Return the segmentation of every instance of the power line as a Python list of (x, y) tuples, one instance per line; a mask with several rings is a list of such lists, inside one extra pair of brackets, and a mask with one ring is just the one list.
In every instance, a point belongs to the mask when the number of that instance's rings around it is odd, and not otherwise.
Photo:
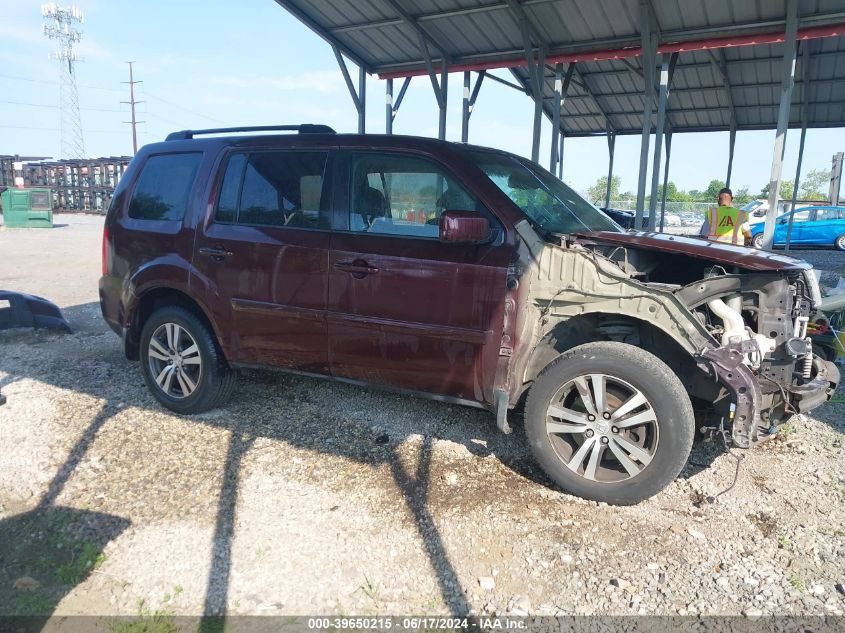
[(145, 90), (144, 94), (149, 97), (186, 112), (206, 119), (215, 122), (228, 126), (228, 123), (219, 119), (191, 110), (180, 105), (169, 101), (153, 94)]
[[(60, 82), (53, 80), (36, 79), (0, 73), (0, 77), (13, 80), (34, 83), (38, 83), (52, 85), (58, 85)], [(80, 87), (97, 90), (113, 92), (122, 92), (122, 90), (116, 88), (112, 88), (83, 84), (77, 84)]]
[[(35, 130), (40, 131), (48, 131), (55, 132), (59, 131), (59, 128), (55, 128), (31, 126), (26, 126), (6, 125), (0, 124), (0, 128), (7, 129)], [(84, 132), (89, 133), (116, 134), (123, 133), (119, 130), (97, 130), (85, 129)]]
[[(45, 104), (7, 100), (0, 100), (0, 104), (5, 104), (35, 107), (57, 109), (60, 107), (53, 104)], [(93, 108), (84, 107), (80, 107), (80, 110), (88, 111), (120, 113), (124, 111), (117, 109)]]

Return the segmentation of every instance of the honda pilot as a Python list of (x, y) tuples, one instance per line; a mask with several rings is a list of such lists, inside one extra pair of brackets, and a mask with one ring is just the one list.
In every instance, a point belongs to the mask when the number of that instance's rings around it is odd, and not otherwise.
[(677, 476), (688, 459), (698, 419), (720, 419), (734, 446), (749, 448), (772, 436), (780, 424), (829, 400), (840, 378), (835, 365), (813, 355), (806, 326), (820, 300), (818, 281), (807, 264), (797, 259), (691, 238), (625, 230), (542, 167), (519, 156), (486, 148), (416, 137), (336, 134), (324, 125), (297, 125), (179, 132), (139, 150), (119, 184), (107, 214), (102, 243), (101, 309), (110, 327), (121, 336), (126, 357), (138, 361), (147, 387), (162, 405), (182, 415), (222, 406), (234, 387), (237, 368), (266, 367), (359, 384), (379, 386), (489, 410), (501, 431), (509, 434), (512, 409), (524, 406), (525, 433), (539, 465), (561, 488), (584, 498), (627, 505), (656, 494)]

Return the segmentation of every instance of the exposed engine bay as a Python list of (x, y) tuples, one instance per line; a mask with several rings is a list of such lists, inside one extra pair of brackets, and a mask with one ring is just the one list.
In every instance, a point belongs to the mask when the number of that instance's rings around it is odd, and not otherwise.
[(817, 279), (811, 270), (755, 271), (676, 253), (642, 249), (626, 246), (605, 246), (598, 243), (590, 246), (591, 250), (612, 261), (631, 278), (673, 292), (713, 339), (697, 351), (695, 358), (699, 368), (714, 380), (720, 382), (732, 401), (733, 439), (739, 447), (749, 447), (771, 435), (777, 426), (794, 414), (810, 410), (829, 400), (839, 379), (838, 370), (830, 363), (814, 356), (811, 341), (807, 334), (808, 323), (821, 299)]
[(512, 403), (545, 365), (564, 349), (601, 338), (635, 345), (653, 353), (678, 375), (695, 404), (730, 427), (733, 443), (747, 449), (772, 435), (777, 427), (795, 414), (806, 412), (829, 400), (840, 378), (835, 364), (814, 355), (807, 333), (808, 322), (820, 300), (819, 285), (810, 267), (799, 260), (691, 238), (645, 233), (592, 232), (581, 235), (540, 236), (526, 225), (516, 225), (524, 246), (513, 272), (513, 305), (527, 305), (526, 311), (506, 320), (503, 348), (510, 349), (512, 338), (534, 343), (520, 348), (535, 350), (530, 357), (509, 359), (507, 386)]

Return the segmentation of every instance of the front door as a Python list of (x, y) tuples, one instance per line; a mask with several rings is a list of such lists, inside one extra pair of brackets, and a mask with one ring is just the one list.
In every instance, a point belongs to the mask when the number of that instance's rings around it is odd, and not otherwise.
[(328, 372), (325, 313), (328, 285), (327, 267), (330, 236), (326, 175), (327, 151), (270, 150), (233, 153), (229, 155), (214, 207), (197, 238), (194, 264), (199, 274), (205, 277), (206, 301), (218, 326), (222, 346), (229, 360), (238, 363), (269, 365), (319, 373)]
[[(340, 204), (340, 228), (333, 234), (329, 265), (328, 321), (331, 371), (336, 376), (479, 401), (490, 401), (495, 364), (500, 348), (507, 268), (511, 252), (503, 243), (499, 224), (446, 168), (427, 158), (401, 153), (361, 152), (344, 155), (335, 193)], [(467, 246), (439, 242), (439, 217), (444, 209), (479, 211), (488, 215), (493, 227), (490, 244)]]

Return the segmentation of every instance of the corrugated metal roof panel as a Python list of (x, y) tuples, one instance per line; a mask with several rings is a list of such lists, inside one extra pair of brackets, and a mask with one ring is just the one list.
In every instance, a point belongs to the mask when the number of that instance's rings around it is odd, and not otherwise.
[[(521, 62), (524, 57), (520, 13), (525, 12), (530, 26), (546, 43), (549, 54), (583, 52), (639, 45), (639, 0), (518, 0), (522, 10), (513, 11), (507, 0), (275, 0), (301, 17), (311, 28), (366, 64), (368, 71), (400, 70), (418, 72), (423, 65), (418, 29), (427, 34), (435, 64), (439, 66), (440, 48), (453, 63)], [(775, 127), (780, 93), (782, 44), (761, 44), (680, 53), (668, 102), (668, 118), (672, 131), (729, 129), (733, 103), (739, 130)], [(604, 134), (608, 122), (618, 134), (640, 133), (642, 126), (643, 86), (641, 57), (579, 62), (563, 111), (562, 126), (568, 135)], [(662, 43), (783, 31), (786, 0), (677, 0), (673, 2), (652, 2), (655, 26), (660, 30)], [(845, 126), (845, 35), (801, 42), (802, 50), (810, 50), (809, 126)], [(845, 0), (801, 0), (801, 26), (845, 24)], [(800, 125), (803, 84), (799, 61), (790, 124)], [(553, 105), (553, 71), (546, 70), (544, 110), (550, 116)], [(524, 66), (512, 69), (515, 79), (527, 87), (529, 74)], [(729, 83), (726, 87), (720, 66), (723, 62)]]

